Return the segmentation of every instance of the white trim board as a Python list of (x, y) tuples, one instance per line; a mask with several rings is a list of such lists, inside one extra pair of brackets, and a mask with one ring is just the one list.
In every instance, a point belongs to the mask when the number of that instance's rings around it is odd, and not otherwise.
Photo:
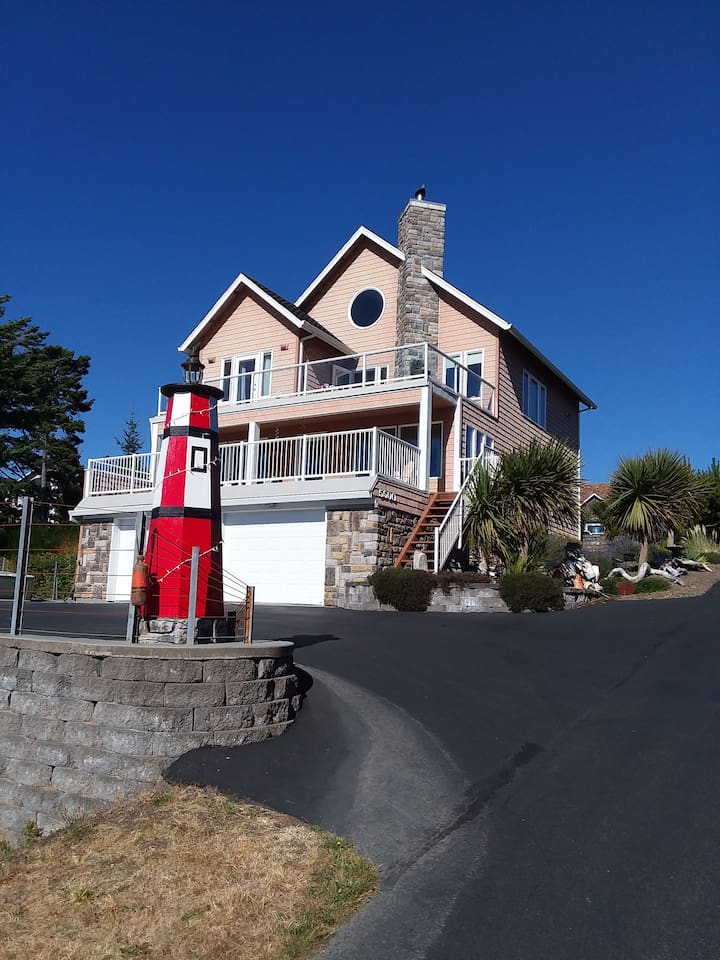
[(364, 226), (360, 226), (326, 266), (295, 301), (295, 305), (301, 307), (309, 298), (338, 264), (360, 240), (365, 240), (379, 247), (389, 254), (399, 262), (404, 262), (405, 254), (398, 248), (394, 246)]

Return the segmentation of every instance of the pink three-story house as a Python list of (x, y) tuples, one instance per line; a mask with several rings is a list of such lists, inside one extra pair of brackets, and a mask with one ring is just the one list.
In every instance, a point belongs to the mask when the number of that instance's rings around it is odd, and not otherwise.
[[(223, 553), (226, 576), (255, 585), (257, 602), (345, 605), (350, 585), (363, 582), (376, 567), (398, 562), (420, 520), (429, 514), (445, 523), (425, 542), (430, 568), (441, 569), (456, 544), (461, 520), (458, 494), (471, 469), (534, 437), (557, 437), (579, 449), (579, 413), (595, 404), (513, 326), (444, 279), (445, 206), (417, 196), (400, 214), (397, 246), (361, 226), (294, 303), (241, 273), (178, 347), (183, 352), (199, 352), (205, 381), (222, 389), (219, 411)], [(122, 600), (129, 598), (136, 514), (150, 509), (163, 416), (151, 418), (152, 453), (89, 461), (84, 496), (73, 515), (82, 522), (76, 596)]]

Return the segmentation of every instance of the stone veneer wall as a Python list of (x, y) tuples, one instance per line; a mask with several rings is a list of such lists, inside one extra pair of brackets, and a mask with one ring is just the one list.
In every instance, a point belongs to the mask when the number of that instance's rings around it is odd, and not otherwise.
[(109, 572), (109, 563), (112, 532), (112, 521), (83, 523), (80, 529), (75, 585), (75, 599), (105, 599)]
[(367, 577), (379, 567), (392, 565), (405, 543), (417, 520), (414, 515), (382, 506), (370, 510), (328, 510), (327, 515), (325, 605), (345, 607), (349, 584), (367, 583)]
[(396, 335), (398, 345), (419, 343), (426, 341), (436, 346), (438, 341), (439, 302), (437, 293), (422, 273), (422, 266), (441, 276), (443, 272), (445, 221), (445, 205), (415, 200), (408, 203), (399, 220), (398, 229), (398, 247), (407, 255), (398, 272), (398, 285)]
[(141, 792), (161, 780), (167, 767), (184, 752), (205, 745), (229, 746), (262, 740), (284, 732), (300, 705), (292, 654), (293, 643), (281, 642), (253, 645), (232, 644), (166, 648), (81, 643), (0, 636), (0, 832), (14, 841), (29, 820), (47, 832), (64, 826), (67, 817), (87, 813), (116, 799)]

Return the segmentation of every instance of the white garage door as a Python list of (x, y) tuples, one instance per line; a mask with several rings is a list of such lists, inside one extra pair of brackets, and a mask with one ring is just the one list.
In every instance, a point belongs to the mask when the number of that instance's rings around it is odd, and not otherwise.
[(135, 516), (129, 517), (115, 517), (113, 524), (109, 562), (106, 598), (111, 601), (129, 601), (135, 548)]
[(323, 604), (324, 600), (326, 524), (324, 507), (285, 511), (238, 512), (228, 511), (224, 513), (224, 533), (223, 562), (226, 573), (226, 600), (232, 603), (234, 590), (233, 577), (255, 586), (255, 598), (258, 603)]

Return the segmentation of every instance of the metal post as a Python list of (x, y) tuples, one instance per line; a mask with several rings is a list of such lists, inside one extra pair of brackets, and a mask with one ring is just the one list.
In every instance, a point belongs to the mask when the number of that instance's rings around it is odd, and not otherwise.
[[(142, 554), (145, 530), (145, 515), (143, 511), (139, 511), (136, 516), (135, 535), (135, 544), (133, 560), (133, 568), (137, 560)], [(136, 634), (137, 608), (129, 604), (126, 628), (126, 643), (135, 643), (137, 638)]]
[(247, 644), (252, 644), (252, 636), (254, 612), (254, 602), (255, 586), (246, 586), (245, 616), (244, 635), (243, 642)]
[(188, 621), (187, 632), (189, 645), (195, 645), (197, 595), (199, 566), (199, 555), (200, 551), (198, 546), (193, 546), (191, 553), (190, 584), (189, 589)]
[(16, 568), (13, 603), (11, 615), (10, 634), (15, 635), (20, 634), (22, 627), (22, 618), (25, 594), (25, 584), (29, 551), (33, 502), (32, 498), (25, 496), (22, 500), (22, 514)]
[(52, 594), (52, 600), (56, 601), (58, 598), (58, 562), (59, 561), (55, 560), (54, 565), (53, 575)]

